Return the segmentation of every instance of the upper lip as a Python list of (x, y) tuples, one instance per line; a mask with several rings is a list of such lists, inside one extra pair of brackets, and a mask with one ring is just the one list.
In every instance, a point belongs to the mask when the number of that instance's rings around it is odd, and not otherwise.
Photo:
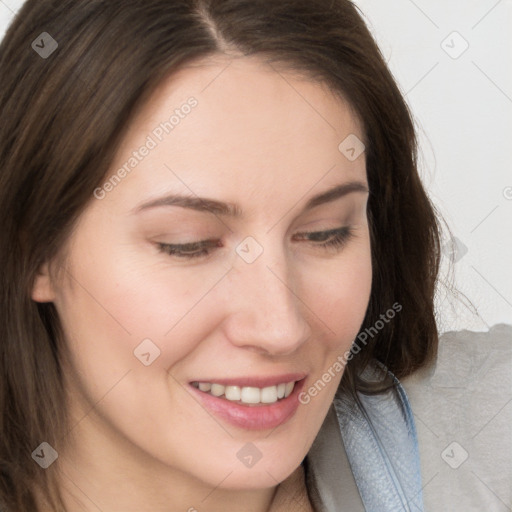
[(229, 378), (216, 378), (198, 379), (191, 382), (215, 383), (227, 386), (252, 387), (262, 388), (290, 382), (301, 380), (306, 377), (307, 373), (289, 373), (279, 375), (263, 377), (261, 376), (245, 376)]

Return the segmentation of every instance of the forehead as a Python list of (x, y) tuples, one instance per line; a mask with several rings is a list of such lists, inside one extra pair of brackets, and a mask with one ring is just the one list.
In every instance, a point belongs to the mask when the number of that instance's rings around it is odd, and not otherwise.
[[(279, 125), (291, 120), (311, 123), (311, 131), (324, 131), (327, 127), (341, 136), (349, 125), (362, 138), (361, 127), (357, 116), (340, 92), (331, 90), (325, 82), (311, 79), (310, 75), (288, 69), (284, 63), (271, 63), (258, 56), (231, 57), (216, 55), (187, 64), (160, 83), (137, 117), (137, 128), (141, 128), (147, 122), (153, 122), (155, 114), (165, 115), (171, 113), (191, 96), (196, 97), (200, 105), (201, 121), (205, 132), (209, 125), (204, 121), (215, 120), (215, 127), (233, 126), (238, 128), (236, 121), (241, 121), (245, 129), (266, 127), (268, 131), (279, 129)], [(212, 136), (216, 134), (216, 130), (208, 134)], [(151, 124), (144, 127), (149, 130)]]
[(221, 189), (233, 187), (242, 192), (260, 190), (263, 195), (275, 194), (277, 190), (298, 185), (296, 192), (297, 197), (320, 180), (325, 180), (325, 186), (353, 179), (366, 180), (364, 155), (352, 162), (341, 153), (339, 146), (349, 135), (364, 139), (359, 121), (346, 101), (323, 84), (254, 57), (237, 58), (218, 56), (191, 63), (162, 81), (131, 123), (112, 167), (112, 172), (127, 163), (137, 149), (147, 145), (152, 147), (125, 180), (130, 186), (123, 186), (125, 195), (150, 195), (171, 186), (178, 192), (222, 196)]

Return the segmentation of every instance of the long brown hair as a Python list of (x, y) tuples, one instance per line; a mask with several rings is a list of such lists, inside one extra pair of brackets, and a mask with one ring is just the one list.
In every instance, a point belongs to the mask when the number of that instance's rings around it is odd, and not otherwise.
[[(57, 448), (68, 429), (61, 369), (67, 353), (54, 304), (39, 304), (31, 300), (31, 290), (39, 268), (58, 254), (79, 216), (93, 198), (93, 190), (102, 183), (131, 119), (163, 79), (194, 60), (228, 50), (244, 55), (256, 55), (291, 70), (302, 71), (313, 80), (321, 81), (348, 100), (363, 123), (370, 194), (368, 208), (371, 236), (373, 281), (370, 301), (361, 330), (374, 328), (381, 315), (397, 303), (404, 308), (382, 327), (348, 363), (340, 387), (354, 389), (358, 372), (371, 358), (377, 358), (400, 379), (434, 359), (438, 341), (433, 302), (440, 257), (439, 223), (417, 173), (415, 133), (410, 113), (383, 58), (355, 6), (347, 0), (28, 0), (14, 19), (0, 47), (0, 241), (0, 368), (0, 505), (4, 511), (36, 512), (36, 488), (55, 510), (63, 510), (52, 469), (42, 470), (32, 459), (31, 452), (44, 441)], [(44, 37), (52, 54), (43, 56), (30, 45)], [(59, 44), (52, 48), (44, 31)]]

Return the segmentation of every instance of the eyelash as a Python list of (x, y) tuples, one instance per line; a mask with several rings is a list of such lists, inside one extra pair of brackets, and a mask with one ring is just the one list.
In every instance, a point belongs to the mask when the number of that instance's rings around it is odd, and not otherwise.
[[(210, 256), (210, 250), (216, 247), (221, 247), (220, 241), (216, 240), (206, 240), (187, 244), (176, 245), (160, 243), (158, 245), (159, 251), (171, 256), (184, 259), (192, 259)], [(327, 250), (332, 249), (339, 251), (354, 235), (354, 230), (350, 227), (346, 226), (340, 228), (324, 231), (299, 233), (300, 236), (310, 236), (309, 240), (313, 239), (332, 238), (324, 242), (313, 245)]]

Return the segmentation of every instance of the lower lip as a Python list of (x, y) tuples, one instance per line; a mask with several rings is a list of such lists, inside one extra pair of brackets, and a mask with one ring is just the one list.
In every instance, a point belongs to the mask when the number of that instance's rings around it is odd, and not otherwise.
[(295, 413), (299, 405), (298, 396), (303, 386), (305, 379), (296, 382), (292, 392), (288, 397), (280, 400), (272, 404), (247, 406), (232, 402), (224, 398), (216, 397), (208, 393), (203, 392), (191, 385), (189, 386), (209, 411), (233, 425), (248, 430), (262, 430), (275, 428), (290, 420)]

